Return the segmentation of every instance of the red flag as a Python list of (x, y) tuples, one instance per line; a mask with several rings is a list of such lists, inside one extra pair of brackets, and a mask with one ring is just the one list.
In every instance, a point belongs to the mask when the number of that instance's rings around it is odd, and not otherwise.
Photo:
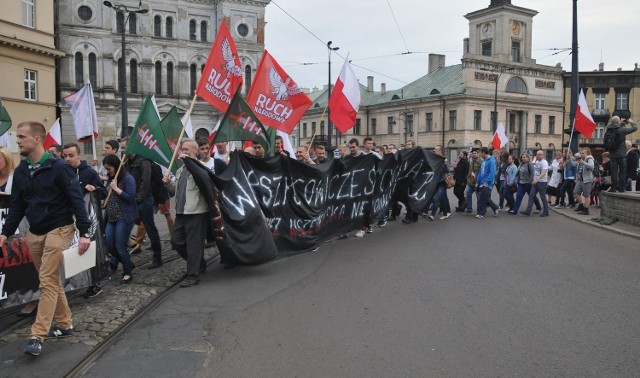
[(335, 86), (328, 103), (331, 112), (330, 119), (340, 132), (345, 133), (355, 125), (358, 110), (360, 103), (360, 87), (354, 72), (350, 64), (347, 56), (339, 77), (336, 82)]
[(44, 142), (44, 146), (45, 150), (47, 150), (54, 145), (62, 145), (61, 133), (61, 129), (59, 121), (59, 117), (49, 130), (46, 135)]
[(505, 145), (508, 143), (508, 138), (505, 131), (504, 125), (501, 123), (499, 123), (492, 139), (491, 143), (494, 150), (499, 150)]
[(265, 50), (261, 59), (254, 81), (247, 97), (247, 102), (260, 121), (266, 126), (280, 130), (290, 134), (311, 104), (311, 100), (288, 75), (271, 55)]
[(215, 108), (224, 113), (228, 108), (235, 93), (242, 83), (242, 69), (237, 50), (234, 42), (226, 25), (225, 18), (221, 23), (215, 40), (210, 51), (208, 59), (196, 90), (197, 95), (209, 103)]
[(574, 129), (578, 131), (588, 139), (591, 138), (593, 133), (596, 128), (596, 124), (593, 119), (589, 111), (585, 96), (583, 91), (581, 91), (579, 97), (574, 123)]

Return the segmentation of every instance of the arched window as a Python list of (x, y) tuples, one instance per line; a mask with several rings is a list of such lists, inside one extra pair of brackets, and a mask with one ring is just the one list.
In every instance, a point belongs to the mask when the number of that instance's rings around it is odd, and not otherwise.
[(196, 21), (194, 20), (190, 20), (189, 25), (189, 40), (196, 40)]
[(130, 62), (130, 93), (138, 93), (138, 84), (137, 71), (137, 67), (138, 65), (136, 60), (132, 59)]
[(528, 93), (527, 90), (526, 84), (521, 78), (517, 77), (512, 77), (508, 82), (506, 87), (506, 91), (509, 92), (519, 93), (526, 94)]
[(197, 84), (196, 79), (197, 81), (197, 68), (195, 64), (190, 65), (190, 94), (191, 92), (192, 96), (196, 89)]
[(137, 34), (136, 30), (137, 28), (137, 18), (135, 13), (130, 13), (129, 16), (129, 34)]
[(155, 94), (159, 95), (162, 94), (162, 64), (159, 60), (155, 64)]
[(166, 38), (173, 38), (173, 20), (171, 17), (167, 17), (166, 22)]
[(118, 85), (120, 90), (124, 87), (126, 86), (126, 74), (123, 60), (122, 58), (118, 60)]
[(93, 86), (97, 86), (97, 59), (95, 54), (90, 52), (89, 57), (89, 79)]
[(161, 25), (162, 21), (161, 16), (157, 15), (154, 18), (154, 36), (156, 37), (160, 37), (161, 35)]
[(74, 64), (75, 62), (75, 76), (76, 86), (81, 87), (82, 87), (84, 83), (83, 60), (83, 56), (81, 52), (76, 52), (75, 57)]
[(250, 89), (251, 85), (252, 77), (252, 71), (251, 66), (247, 65), (245, 68), (245, 93), (248, 93)]
[(207, 23), (204, 21), (202, 21), (200, 27), (200, 37), (201, 41), (207, 41)]
[(120, 12), (117, 12), (116, 15), (116, 25), (117, 33), (122, 33), (124, 29), (124, 14)]
[(174, 69), (173, 63), (169, 62), (168, 64), (167, 62), (167, 94), (169, 95), (173, 95), (173, 80), (174, 72), (173, 67)]

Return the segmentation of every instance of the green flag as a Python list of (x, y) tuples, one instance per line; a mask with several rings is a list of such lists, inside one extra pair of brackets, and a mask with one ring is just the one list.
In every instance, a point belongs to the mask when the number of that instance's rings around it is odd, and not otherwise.
[(163, 166), (168, 167), (172, 156), (172, 151), (167, 143), (166, 138), (162, 130), (161, 122), (155, 110), (150, 96), (147, 96), (143, 104), (126, 148), (126, 153), (139, 155), (149, 159)]
[[(161, 121), (161, 127), (166, 140), (168, 147), (169, 145), (170, 150), (175, 151), (177, 147), (177, 143), (183, 126), (180, 116), (178, 114), (177, 109), (174, 105), (169, 112), (165, 116)], [(181, 160), (176, 159), (172, 168), (173, 173), (175, 174), (177, 170), (182, 164)]]
[(11, 118), (10, 117), (8, 113), (1, 100), (0, 101), (0, 136), (4, 135), (10, 128), (12, 124)]
[(213, 143), (232, 141), (243, 141), (250, 140), (258, 143), (263, 146), (265, 153), (265, 157), (271, 155), (271, 147), (265, 127), (260, 122), (242, 97), (239, 92), (236, 92), (228, 108), (221, 121), (220, 125), (214, 138)]

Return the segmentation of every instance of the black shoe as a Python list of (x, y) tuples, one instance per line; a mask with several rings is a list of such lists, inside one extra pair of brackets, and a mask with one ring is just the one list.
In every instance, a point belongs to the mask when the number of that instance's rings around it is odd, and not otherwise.
[(184, 288), (196, 286), (199, 282), (199, 280), (189, 277), (185, 279), (180, 283), (180, 287)]
[(589, 210), (590, 209), (586, 208), (582, 211), (578, 212), (578, 215), (591, 215), (589, 214)]
[(402, 219), (402, 223), (405, 224), (410, 224), (411, 222), (410, 218), (408, 217), (406, 217)]
[(97, 285), (94, 285), (89, 287), (83, 296), (83, 298), (87, 299), (92, 298), (102, 293), (102, 291), (101, 287)]
[(42, 347), (42, 343), (39, 339), (35, 337), (31, 337), (28, 341), (25, 347), (24, 352), (26, 354), (37, 356), (41, 353)]
[(73, 325), (68, 328), (62, 328), (57, 326), (53, 326), (49, 331), (47, 335), (48, 340), (49, 339), (56, 339), (68, 337), (73, 336), (74, 332)]
[(156, 269), (162, 266), (164, 264), (160, 261), (153, 261), (151, 265), (147, 268), (150, 269)]
[(584, 204), (579, 204), (574, 210), (574, 211), (579, 212), (584, 210), (586, 208), (582, 205)]
[(542, 213), (538, 216), (543, 217), (547, 217), (550, 215), (547, 213)]
[(520, 215), (521, 214), (525, 216), (530, 216), (530, 213), (525, 211), (520, 211)]
[(396, 221), (397, 219), (397, 217), (392, 215), (392, 217), (391, 215), (388, 219), (388, 221)]

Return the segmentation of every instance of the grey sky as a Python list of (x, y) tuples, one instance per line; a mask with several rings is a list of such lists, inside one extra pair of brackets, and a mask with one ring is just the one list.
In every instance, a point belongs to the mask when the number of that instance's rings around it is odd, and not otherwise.
[[(340, 50), (332, 58), (332, 83), (334, 81), (348, 52), (355, 65), (354, 69), (361, 83), (365, 83), (368, 75), (374, 76), (376, 90), (386, 81), (388, 89), (398, 88), (426, 74), (428, 53), (446, 53), (446, 65), (458, 64), (462, 55), (463, 38), (468, 36), (468, 23), (463, 15), (487, 7), (491, 0), (454, 0), (446, 2), (430, 0), (389, 0), (406, 41), (407, 48), (399, 33), (386, 0), (357, 1), (353, 0), (276, 0), (266, 7), (266, 47), (298, 84), (304, 87), (320, 87), (327, 83), (327, 50), (325, 45), (330, 39)], [(636, 62), (640, 63), (640, 50), (637, 40), (640, 27), (637, 17), (640, 13), (640, 0), (579, 0), (578, 5), (579, 44), (580, 71), (596, 69), (602, 58), (606, 70), (615, 70), (619, 67), (632, 71)], [(553, 55), (551, 48), (571, 48), (572, 0), (513, 0), (512, 4), (540, 12), (533, 20), (533, 57), (539, 64), (554, 65), (560, 62), (566, 71), (571, 71), (571, 57), (568, 51)], [(319, 41), (284, 13), (276, 4), (288, 12), (323, 41)], [(415, 54), (366, 59), (383, 55), (400, 54), (408, 50)], [(316, 63), (309, 66), (300, 63)]]

